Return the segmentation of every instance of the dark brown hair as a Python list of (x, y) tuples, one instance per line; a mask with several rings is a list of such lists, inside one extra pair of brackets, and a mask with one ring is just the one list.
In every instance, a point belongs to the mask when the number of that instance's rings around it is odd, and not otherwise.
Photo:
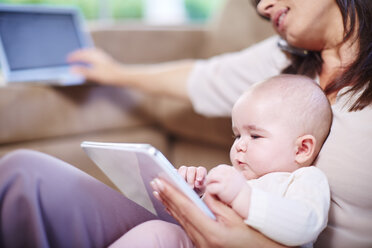
[[(359, 46), (359, 50), (354, 62), (344, 69), (342, 73), (335, 78), (324, 90), (327, 95), (331, 94), (338, 91), (346, 86), (352, 86), (346, 93), (350, 93), (354, 94), (361, 93), (356, 100), (352, 104), (349, 111), (356, 111), (361, 110), (372, 103), (372, 28), (372, 0), (335, 0), (339, 7), (342, 15), (345, 32), (344, 37), (344, 41), (357, 37), (353, 42), (357, 42)], [(299, 74), (306, 75), (312, 77), (321, 73), (322, 64), (323, 62), (319, 52), (309, 50), (306, 56), (302, 56), (294, 54), (289, 54), (292, 62), (282, 73)], [(260, 1), (258, 0), (251, 0), (255, 7)]]

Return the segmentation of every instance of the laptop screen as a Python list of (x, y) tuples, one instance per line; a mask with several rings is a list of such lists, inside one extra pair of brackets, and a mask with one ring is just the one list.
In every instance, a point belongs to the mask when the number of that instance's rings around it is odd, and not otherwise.
[(67, 65), (66, 60), (66, 54), (83, 47), (74, 26), (73, 15), (68, 13), (50, 14), (46, 13), (8, 12), (0, 12), (0, 35), (2, 38), (3, 45), (8, 61), (10, 70), (20, 70), (37, 68), (42, 67), (50, 67)]

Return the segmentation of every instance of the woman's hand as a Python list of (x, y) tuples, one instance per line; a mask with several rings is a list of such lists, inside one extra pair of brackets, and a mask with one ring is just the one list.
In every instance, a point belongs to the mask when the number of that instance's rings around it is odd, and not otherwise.
[(157, 178), (153, 184), (154, 194), (166, 207), (170, 213), (174, 216), (183, 227), (196, 247), (233, 247), (283, 247), (254, 230), (250, 228), (243, 222), (242, 218), (229, 207), (223, 203), (217, 200), (210, 195), (206, 194), (204, 200), (208, 206), (215, 215), (217, 219), (213, 220), (205, 214), (185, 196), (168, 183)]
[[(87, 80), (97, 82), (104, 84), (115, 85), (120, 85), (120, 80), (124, 79), (120, 75), (123, 70), (121, 64), (116, 61), (111, 57), (107, 54), (101, 50), (94, 48), (89, 48), (85, 49), (79, 50), (70, 54), (67, 59), (68, 62), (73, 64), (72, 69), (74, 73), (84, 76)], [(79, 63), (85, 64), (87, 65), (79, 65)]]
[[(147, 93), (174, 97), (190, 102), (187, 89), (187, 81), (190, 73), (194, 65), (194, 61), (179, 61), (148, 65), (125, 65), (121, 64), (104, 52), (95, 48), (89, 48), (76, 51), (70, 54), (67, 59), (69, 63), (73, 63), (72, 70), (73, 72), (83, 76), (88, 80), (103, 84), (118, 86), (127, 86)], [(82, 65), (78, 65), (78, 63), (86, 64), (86, 66)]]

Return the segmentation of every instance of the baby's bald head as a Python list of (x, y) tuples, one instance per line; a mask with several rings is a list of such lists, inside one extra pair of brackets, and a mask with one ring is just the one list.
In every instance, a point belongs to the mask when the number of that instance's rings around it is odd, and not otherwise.
[(318, 152), (328, 135), (332, 121), (332, 111), (328, 100), (323, 91), (316, 82), (309, 78), (304, 76), (294, 75), (278, 75), (255, 85), (246, 93), (247, 95), (252, 94), (259, 98), (266, 99), (273, 102), (273, 106), (283, 118), (287, 118), (288, 124), (293, 128), (293, 132), (298, 132), (299, 135), (310, 134), (314, 136), (317, 140), (316, 153)]

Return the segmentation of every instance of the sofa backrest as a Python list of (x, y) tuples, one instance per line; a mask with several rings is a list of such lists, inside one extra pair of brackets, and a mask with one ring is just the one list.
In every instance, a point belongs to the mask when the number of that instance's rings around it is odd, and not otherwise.
[(209, 30), (202, 49), (201, 50), (201, 57), (207, 57), (225, 52), (237, 51), (247, 47), (274, 34), (273, 28), (272, 28), (270, 23), (258, 15), (254, 6), (252, 5), (250, 0), (225, 0), (224, 4), (220, 11), (211, 20), (207, 29)]

